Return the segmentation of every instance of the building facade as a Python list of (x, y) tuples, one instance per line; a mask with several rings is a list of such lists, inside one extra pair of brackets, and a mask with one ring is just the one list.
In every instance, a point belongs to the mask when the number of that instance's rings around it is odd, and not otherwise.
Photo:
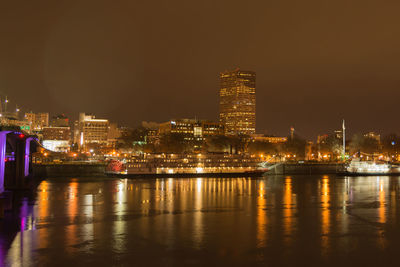
[(263, 142), (271, 143), (275, 144), (279, 144), (284, 143), (288, 141), (288, 138), (286, 137), (268, 136), (266, 136), (262, 134), (255, 134), (250, 136), (252, 141)]
[(71, 131), (70, 127), (44, 127), (42, 130), (43, 139), (42, 143), (45, 148), (52, 151), (59, 152), (67, 152), (70, 150), (71, 136)]
[(28, 123), (30, 126), (31, 130), (35, 131), (36, 130), (42, 130), (44, 126), (45, 127), (49, 126), (49, 113), (35, 113), (31, 112), (29, 113), (25, 113), (25, 119)]
[(254, 134), (256, 130), (256, 90), (255, 86), (256, 82), (256, 76), (255, 72), (236, 69), (237, 70), (224, 72), (220, 74), (220, 90), (219, 95), (220, 121), (224, 126), (226, 135), (233, 135), (244, 134), (249, 135)]
[(79, 142), (80, 146), (84, 146), (87, 144), (93, 143), (102, 144), (106, 145), (108, 140), (109, 132), (109, 121), (106, 119), (98, 119), (93, 115), (88, 115), (84, 113), (80, 113), (79, 118), (79, 125), (78, 123), (79, 131)]
[(173, 120), (162, 123), (159, 126), (159, 134), (172, 133), (185, 134), (196, 137), (200, 138), (208, 136), (220, 135), (224, 135), (224, 128), (222, 124), (218, 122), (209, 121), (205, 120), (187, 119), (180, 119), (176, 120)]

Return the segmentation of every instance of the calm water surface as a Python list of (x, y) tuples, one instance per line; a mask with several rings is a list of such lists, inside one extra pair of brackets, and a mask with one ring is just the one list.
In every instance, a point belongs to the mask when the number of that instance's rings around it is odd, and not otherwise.
[(400, 177), (342, 177), (317, 175), (319, 176), (272, 176), (256, 178), (211, 178), (121, 179), (48, 179), (41, 182), (34, 194), (22, 198), (19, 209), (14, 212), (8, 212), (6, 218), (0, 221), (0, 260), (7, 265), (18, 266), (86, 266), (92, 264), (100, 266), (137, 266), (160, 265), (166, 266), (200, 265), (328, 266), (370, 266), (383, 265), (398, 266), (400, 254)]

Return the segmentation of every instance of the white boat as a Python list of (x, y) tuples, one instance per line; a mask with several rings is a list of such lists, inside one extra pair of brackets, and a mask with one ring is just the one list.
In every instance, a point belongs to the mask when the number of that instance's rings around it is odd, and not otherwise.
[(376, 162), (371, 160), (363, 161), (362, 161), (358, 158), (354, 158), (345, 169), (347, 174), (368, 175), (375, 175), (388, 174), (391, 172), (391, 168), (390, 164), (382, 162)]

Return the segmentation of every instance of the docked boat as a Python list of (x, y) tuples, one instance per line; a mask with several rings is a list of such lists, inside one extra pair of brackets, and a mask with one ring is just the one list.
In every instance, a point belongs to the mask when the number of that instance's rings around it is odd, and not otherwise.
[(387, 175), (393, 173), (392, 167), (389, 163), (370, 160), (363, 161), (358, 158), (355, 158), (351, 160), (351, 161), (345, 168), (344, 174), (351, 175)]
[(142, 176), (169, 177), (218, 176), (260, 176), (266, 171), (261, 166), (258, 158), (245, 155), (217, 154), (147, 154), (147, 155), (128, 157), (123, 159), (111, 161), (107, 168), (107, 174), (117, 176), (133, 177)]

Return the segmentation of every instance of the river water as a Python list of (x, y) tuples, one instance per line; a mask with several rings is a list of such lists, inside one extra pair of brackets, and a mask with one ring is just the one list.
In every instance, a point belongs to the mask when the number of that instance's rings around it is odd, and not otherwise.
[(21, 197), (19, 208), (6, 213), (6, 218), (0, 221), (0, 260), (7, 266), (86, 266), (90, 265), (107, 266), (149, 266), (224, 265), (303, 266), (397, 266), (400, 249), (400, 177), (343, 177), (320, 175), (308, 176), (270, 176), (255, 178), (165, 178), (159, 179), (61, 178), (43, 180), (32, 194)]

